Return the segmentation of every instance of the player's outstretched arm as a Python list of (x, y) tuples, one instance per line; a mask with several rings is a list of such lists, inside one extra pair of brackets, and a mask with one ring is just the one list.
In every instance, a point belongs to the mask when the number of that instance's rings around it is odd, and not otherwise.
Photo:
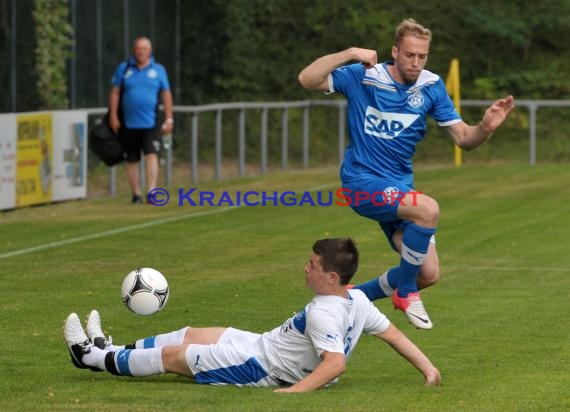
[(486, 109), (485, 113), (481, 121), (476, 126), (470, 126), (463, 122), (457, 123), (446, 128), (456, 144), (463, 149), (468, 150), (474, 149), (488, 140), (492, 134), (505, 120), (514, 108), (514, 99), (512, 95), (505, 98), (496, 100), (490, 107)]
[(375, 335), (379, 338), (385, 341), (401, 355), (420, 371), (424, 376), (426, 386), (432, 386), (440, 384), (441, 380), (441, 376), (439, 371), (431, 362), (424, 353), (397, 328), (392, 323), (385, 331)]
[(351, 61), (360, 61), (366, 68), (370, 68), (377, 64), (377, 52), (373, 50), (351, 47), (351, 48), (335, 53), (323, 56), (319, 58), (306, 67), (299, 73), (298, 80), (305, 88), (325, 91), (329, 91), (328, 79), (328, 75), (337, 68)]
[(289, 387), (276, 389), (275, 392), (289, 393), (298, 392), (307, 392), (315, 390), (323, 386), (342, 374), (345, 369), (345, 358), (343, 353), (329, 352), (325, 352), (321, 355), (322, 361), (313, 372), (295, 384)]

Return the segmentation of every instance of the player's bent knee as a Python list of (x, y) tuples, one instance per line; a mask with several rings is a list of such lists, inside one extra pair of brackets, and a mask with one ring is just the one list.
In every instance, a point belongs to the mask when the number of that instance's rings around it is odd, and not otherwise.
[(426, 226), (433, 227), (437, 225), (439, 218), (440, 212), (438, 202), (431, 198), (427, 198), (427, 200), (424, 205), (422, 218), (426, 221)]
[(404, 206), (400, 204), (400, 209), (398, 210), (398, 214), (401, 218), (410, 220), (421, 226), (433, 228), (437, 226), (439, 215), (439, 204), (433, 199), (425, 195), (421, 195), (416, 198), (415, 203), (409, 203)]

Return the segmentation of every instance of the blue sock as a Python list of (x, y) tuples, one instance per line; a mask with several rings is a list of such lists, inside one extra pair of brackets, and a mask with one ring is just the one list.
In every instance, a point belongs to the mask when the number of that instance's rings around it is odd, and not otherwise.
[(402, 249), (397, 288), (398, 296), (405, 297), (410, 293), (417, 292), (417, 277), (428, 250), (431, 237), (435, 232), (435, 228), (428, 228), (417, 225), (411, 222), (404, 231), (402, 242)]
[(393, 268), (388, 271), (387, 278), (389, 284), (394, 290), (398, 287), (400, 275), (400, 267), (399, 266)]
[(374, 300), (382, 298), (386, 298), (387, 296), (381, 288), (380, 286), (378, 276), (369, 281), (355, 286), (353, 289), (358, 289), (365, 293), (369, 300), (373, 301)]
[(399, 266), (383, 273), (380, 276), (369, 281), (352, 287), (358, 289), (364, 292), (368, 299), (372, 301), (392, 296), (398, 283), (398, 278), (395, 274), (399, 270)]

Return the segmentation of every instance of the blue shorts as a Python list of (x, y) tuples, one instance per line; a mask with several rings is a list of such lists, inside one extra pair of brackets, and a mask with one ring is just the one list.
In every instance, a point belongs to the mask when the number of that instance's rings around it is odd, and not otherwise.
[(370, 176), (366, 176), (358, 179), (352, 179), (343, 181), (342, 189), (345, 200), (355, 212), (362, 216), (377, 222), (385, 234), (393, 249), (397, 250), (392, 241), (393, 234), (398, 230), (403, 230), (411, 221), (399, 219), (397, 212), (398, 207), (405, 194), (404, 202), (413, 200), (411, 193), (416, 193), (412, 187), (392, 179), (384, 179)]

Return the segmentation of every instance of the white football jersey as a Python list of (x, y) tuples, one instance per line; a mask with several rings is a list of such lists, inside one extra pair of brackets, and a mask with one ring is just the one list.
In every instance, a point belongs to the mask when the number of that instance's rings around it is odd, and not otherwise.
[(279, 327), (269, 332), (264, 333), (257, 342), (258, 350), (264, 354), (270, 376), (294, 384), (312, 372), (321, 361), (320, 356), (324, 351), (344, 354), (347, 359), (356, 345), (362, 333), (371, 334), (377, 334), (387, 329), (390, 323), (386, 316), (377, 309), (360, 290), (348, 290), (347, 297), (317, 295), (298, 313), (289, 319)]

